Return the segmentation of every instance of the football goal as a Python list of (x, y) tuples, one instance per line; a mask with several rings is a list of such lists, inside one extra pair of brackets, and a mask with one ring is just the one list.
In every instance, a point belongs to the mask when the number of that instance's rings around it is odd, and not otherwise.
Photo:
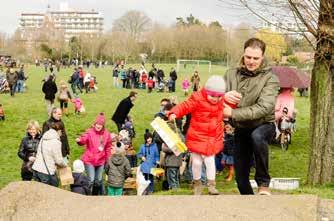
[(201, 68), (202, 70), (208, 68), (208, 71), (210, 75), (211, 73), (211, 61), (205, 60), (192, 60), (178, 59), (177, 62), (177, 68), (176, 66), (177, 72), (182, 71), (188, 70), (191, 71), (197, 70), (200, 71), (199, 69)]

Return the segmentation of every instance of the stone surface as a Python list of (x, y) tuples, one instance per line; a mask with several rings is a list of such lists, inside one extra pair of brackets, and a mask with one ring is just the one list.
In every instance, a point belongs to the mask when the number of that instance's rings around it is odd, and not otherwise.
[(290, 220), (315, 221), (324, 218), (332, 219), (326, 212), (333, 208), (333, 204), (331, 200), (324, 204), (326, 207), (319, 216), (318, 212), (318, 206), (322, 205), (317, 196), (307, 195), (289, 195), (255, 196), (225, 195), (213, 196), (127, 196), (114, 198), (106, 196), (101, 197), (83, 196), (46, 185), (34, 182), (16, 182), (10, 184), (0, 191), (0, 221), (43, 220), (61, 221), (68, 220), (114, 220), (121, 221), (125, 220), (152, 221), (168, 220), (173, 221), (189, 220), (193, 221), (202, 220), (266, 220), (275, 221)]

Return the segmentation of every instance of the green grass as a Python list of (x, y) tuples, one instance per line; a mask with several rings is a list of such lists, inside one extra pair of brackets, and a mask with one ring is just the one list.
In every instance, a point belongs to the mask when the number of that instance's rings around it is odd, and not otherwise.
[[(47, 118), (46, 110), (44, 102), (44, 97), (41, 91), (42, 84), (41, 80), (46, 75), (42, 69), (31, 66), (27, 71), (29, 78), (27, 82), (28, 89), (26, 93), (22, 94), (16, 94), (14, 99), (7, 94), (0, 94), (0, 102), (4, 107), (6, 115), (6, 122), (0, 122), (0, 189), (10, 182), (20, 180), (20, 173), (21, 161), (17, 156), (18, 147), (22, 138), (25, 134), (25, 129), (27, 122), (31, 119), (37, 120), (42, 124)], [(270, 151), (270, 173), (272, 177), (300, 177), (302, 186), (299, 190), (285, 193), (297, 194), (304, 193), (316, 194), (325, 198), (334, 198), (333, 184), (331, 185), (312, 188), (304, 185), (307, 176), (309, 145), (309, 102), (308, 98), (304, 98), (296, 97), (296, 108), (298, 109), (297, 124), (297, 132), (293, 134), (292, 143), (287, 152), (282, 152), (278, 146), (271, 146)], [(63, 118), (68, 135), (71, 149), (71, 160), (79, 158), (83, 152), (83, 148), (76, 145), (74, 141), (76, 137), (86, 130), (92, 123), (99, 112), (105, 112), (108, 120), (106, 127), (111, 131), (116, 131), (116, 127), (110, 118), (120, 100), (127, 96), (130, 90), (124, 89), (116, 89), (112, 87), (112, 70), (109, 66), (108, 68), (98, 69), (93, 68), (89, 70), (93, 75), (97, 76), (98, 85), (99, 89), (97, 93), (83, 94), (81, 97), (85, 105), (87, 111), (86, 115), (79, 116), (71, 115)], [(159, 110), (159, 102), (164, 97), (168, 97), (172, 94), (154, 92), (150, 94), (143, 90), (137, 90), (139, 95), (134, 107), (130, 113), (134, 117), (137, 136), (134, 141), (136, 149), (143, 141), (143, 134), (146, 128), (150, 128), (150, 122), (153, 118), (154, 114)], [(229, 194), (234, 194), (238, 192), (234, 182), (226, 183), (222, 175), (217, 178), (219, 191)], [(185, 98), (180, 88), (181, 81), (185, 76), (190, 77), (194, 67), (189, 64), (186, 70), (182, 68), (177, 75), (179, 76), (176, 94), (181, 102)], [(182, 184), (182, 188), (176, 192), (169, 192), (158, 191), (157, 194), (190, 194), (190, 189), (187, 184)], [(67, 81), (72, 72), (72, 69), (63, 69), (57, 76), (57, 82), (63, 79)], [(203, 84), (209, 75), (207, 66), (201, 66), (199, 70)], [(226, 68), (221, 66), (212, 66), (212, 74), (224, 75)], [(163, 68), (168, 76), (170, 68), (175, 65), (165, 64), (161, 64), (157, 67)], [(73, 114), (73, 106), (70, 104), (70, 109)], [(127, 65), (138, 68), (138, 65)], [(159, 191), (159, 184), (157, 188)]]

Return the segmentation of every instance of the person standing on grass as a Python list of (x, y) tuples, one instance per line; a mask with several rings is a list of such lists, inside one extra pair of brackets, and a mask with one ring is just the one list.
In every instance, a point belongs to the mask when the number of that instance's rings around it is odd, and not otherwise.
[[(166, 175), (169, 188), (173, 190), (173, 191), (177, 190), (180, 186), (180, 180), (179, 182), (180, 172), (180, 167), (182, 164), (182, 159), (184, 156), (184, 154), (180, 154), (179, 156), (176, 156), (170, 148), (164, 143), (162, 145), (162, 150), (165, 154), (164, 158), (163, 163), (166, 169)], [(172, 122), (168, 122), (169, 127), (174, 131), (176, 132), (178, 129)]]
[(61, 143), (60, 138), (62, 131), (59, 123), (52, 122), (50, 126), (50, 129), (44, 133), (40, 141), (38, 146), (36, 158), (32, 167), (33, 173), (33, 178), (35, 181), (43, 183), (57, 187), (59, 183), (58, 179), (56, 175), (56, 171), (57, 167), (66, 167), (67, 165), (62, 156), (61, 149)]
[(15, 91), (17, 93), (23, 93), (24, 91), (24, 83), (26, 79), (24, 72), (24, 65), (22, 64), (19, 71), (17, 73), (17, 81)]
[(108, 177), (108, 195), (111, 196), (121, 196), (123, 193), (123, 189), (124, 183), (126, 179), (127, 178), (131, 176), (131, 166), (126, 156), (125, 158), (125, 148), (123, 144), (119, 142), (116, 145), (115, 149), (115, 153), (111, 156), (106, 165), (105, 170), (106, 173)]
[(54, 107), (51, 111), (51, 115), (49, 119), (48, 120), (44, 122), (42, 132), (42, 134), (46, 133), (50, 128), (53, 123), (55, 123), (59, 124), (60, 130), (63, 132), (60, 134), (61, 148), (62, 155), (66, 163), (67, 163), (68, 159), (68, 157), (70, 154), (70, 148), (67, 135), (63, 121), (61, 119), (62, 115), (62, 111), (60, 108)]
[(54, 80), (54, 76), (50, 74), (48, 78), (43, 84), (42, 90), (45, 95), (46, 106), (47, 108), (47, 112), (50, 117), (51, 113), (51, 109), (53, 108), (54, 101), (55, 99), (55, 95), (57, 92), (58, 91), (57, 86)]
[(90, 73), (88, 72), (87, 72), (84, 77), (84, 81), (83, 79), (84, 83), (84, 86), (86, 94), (90, 91), (90, 87), (89, 86), (91, 78), (92, 77)]
[(192, 88), (194, 92), (198, 91), (200, 87), (200, 77), (198, 71), (195, 71), (191, 78)]
[(275, 119), (274, 110), (279, 88), (279, 83), (278, 79), (265, 64), (264, 57), (266, 45), (262, 40), (255, 38), (251, 38), (244, 43), (244, 54), (241, 60), (239, 68), (228, 70), (224, 76), (227, 92), (225, 95), (225, 102), (231, 104), (224, 107), (224, 116), (231, 119), (235, 130), (235, 138), (236, 146), (234, 154), (234, 164), (238, 189), (241, 194), (254, 194), (253, 190), (249, 181), (250, 170), (253, 157), (255, 158), (255, 180), (258, 186), (258, 193), (262, 195), (270, 195), (269, 188), (270, 181), (269, 168), (269, 155), (268, 144), (275, 135)]
[(222, 156), (221, 163), (223, 166), (223, 168), (227, 167), (228, 169), (228, 174), (225, 180), (229, 182), (232, 181), (234, 174), (234, 162), (233, 155), (235, 147), (234, 130), (234, 129), (229, 122), (226, 122), (225, 125), (224, 145), (224, 149), (222, 153)]
[(80, 79), (79, 72), (77, 68), (75, 68), (73, 74), (71, 76), (71, 81), (70, 79), (71, 84), (71, 88), (74, 95), (75, 93), (77, 96), (78, 92), (77, 94), (76, 89), (79, 89), (80, 93), (82, 93), (82, 89), (80, 87)]
[(18, 155), (23, 161), (23, 163), (21, 169), (21, 177), (23, 181), (28, 181), (32, 180), (33, 174), (32, 170), (32, 166), (35, 160), (36, 160), (37, 148), (39, 144), (41, 138), (40, 134), (41, 134), (40, 128), (38, 122), (33, 120), (28, 123), (26, 131), (26, 135), (22, 140), (18, 151)]
[(90, 185), (92, 189), (92, 195), (104, 195), (103, 173), (105, 164), (107, 163), (109, 158), (111, 154), (111, 136), (109, 131), (105, 127), (105, 118), (104, 113), (100, 113), (97, 117), (91, 128), (90, 128), (82, 135), (76, 139), (77, 144), (81, 146), (85, 146), (85, 150), (81, 158), (84, 163), (86, 172), (90, 180)]
[(80, 90), (81, 92), (84, 88), (84, 81), (85, 73), (82, 66), (79, 66), (78, 70), (79, 72), (79, 84)]
[(171, 68), (171, 71), (169, 77), (170, 75), (171, 83), (172, 83), (171, 88), (171, 92), (175, 92), (175, 88), (176, 84), (177, 76), (176, 70), (173, 68)]
[(15, 93), (15, 90), (18, 78), (17, 72), (12, 68), (11, 67), (8, 71), (7, 69), (6, 77), (10, 90), (10, 95), (13, 97)]
[(182, 83), (182, 89), (184, 93), (184, 94), (187, 98), (189, 91), (190, 83), (187, 77), (185, 77)]
[(60, 104), (60, 109), (61, 107), (62, 113), (64, 113), (67, 117), (68, 115), (68, 103), (72, 98), (72, 97), (68, 88), (68, 87), (64, 80), (60, 81), (60, 85), (59, 90), (58, 100)]
[(137, 92), (133, 91), (132, 90), (129, 94), (129, 96), (122, 100), (118, 105), (112, 117), (112, 120), (116, 123), (119, 133), (122, 129), (122, 125), (124, 124), (127, 117), (131, 109), (134, 105), (135, 104), (133, 104), (137, 97)]
[(113, 69), (113, 84), (114, 88), (119, 88), (119, 64), (116, 64), (114, 68)]
[(160, 155), (156, 145), (153, 141), (153, 137), (151, 133), (146, 133), (145, 140), (145, 144), (141, 145), (139, 153), (137, 155), (140, 160), (141, 160), (140, 169), (144, 176), (145, 180), (149, 180), (150, 182), (146, 192), (146, 195), (152, 194), (154, 190), (154, 178), (152, 174), (151, 173), (151, 169), (156, 167), (160, 160)]
[(70, 185), (71, 191), (72, 192), (84, 195), (91, 195), (90, 181), (88, 177), (84, 174), (85, 170), (84, 163), (80, 160), (78, 159), (73, 162), (73, 170), (72, 175), (74, 180), (73, 184)]

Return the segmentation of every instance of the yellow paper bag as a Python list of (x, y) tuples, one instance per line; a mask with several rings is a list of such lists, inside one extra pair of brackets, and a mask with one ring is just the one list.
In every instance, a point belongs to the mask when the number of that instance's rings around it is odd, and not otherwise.
[(72, 173), (71, 167), (62, 167), (64, 168), (59, 168), (57, 169), (60, 182), (62, 186), (64, 186), (69, 185), (74, 183), (74, 179)]
[(168, 125), (165, 121), (158, 117), (151, 122), (151, 125), (154, 129), (159, 135), (169, 148), (173, 151), (176, 156), (178, 156), (182, 153), (188, 150), (186, 146), (182, 141), (178, 134), (173, 131)]

